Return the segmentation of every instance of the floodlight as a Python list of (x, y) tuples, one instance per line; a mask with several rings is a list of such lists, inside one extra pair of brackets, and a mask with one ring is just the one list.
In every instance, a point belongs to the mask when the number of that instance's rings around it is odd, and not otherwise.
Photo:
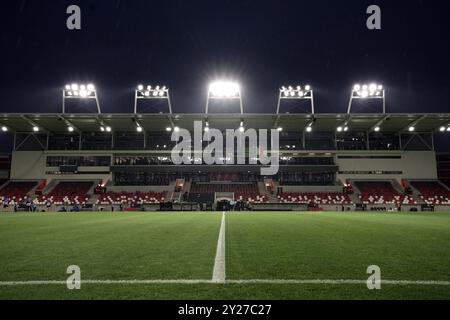
[(142, 132), (143, 130), (144, 129), (140, 126), (137, 126), (136, 128), (137, 132)]
[(448, 126), (446, 131), (450, 132), (450, 125), (449, 128)]
[(343, 130), (343, 129), (340, 125), (338, 128), (337, 126), (337, 131), (340, 132), (344, 131)]
[(237, 82), (223, 81), (218, 81), (210, 84), (209, 89), (209, 93), (212, 97), (219, 98), (238, 98), (240, 95), (240, 87), (238, 83)]
[(375, 132), (379, 132), (380, 131), (380, 127), (378, 126), (377, 125), (374, 129)]
[(284, 130), (283, 129), (282, 127), (278, 127), (277, 130), (278, 131), (280, 132)]
[(111, 132), (112, 130), (113, 129), (109, 126), (105, 126), (107, 127), (105, 128), (107, 132)]
[[(440, 126), (440, 132), (442, 132), (446, 131), (446, 127), (442, 126), (441, 128)], [(448, 127), (447, 129), (449, 129)]]
[(383, 105), (383, 113), (385, 113), (385, 93), (382, 85), (375, 83), (368, 84), (355, 84), (351, 92), (350, 99), (348, 107), (348, 115), (351, 111), (352, 103), (353, 99), (382, 99)]
[(71, 126), (68, 126), (67, 128), (69, 132), (73, 132), (74, 130), (75, 129)]
[(204, 130), (205, 132), (209, 132), (210, 128), (207, 126), (205, 126)]
[(169, 94), (169, 90), (166, 86), (162, 86), (158, 85), (156, 86), (139, 84), (136, 88), (135, 95), (135, 113), (137, 113), (137, 100), (140, 99), (167, 99), (169, 103), (169, 112), (172, 113), (171, 110)]
[(39, 127), (35, 126), (33, 126), (33, 130), (34, 132), (38, 132), (39, 131)]
[(175, 128), (174, 126), (174, 132), (179, 132), (180, 128), (176, 126)]
[(414, 126), (410, 126), (408, 129), (410, 133), (411, 132), (415, 131), (415, 127)]
[(102, 126), (100, 126), (100, 129), (103, 133), (105, 130), (106, 129)]
[(348, 130), (348, 126), (345, 126), (344, 129), (345, 132), (349, 131)]
[(306, 129), (307, 132), (312, 132), (312, 126), (308, 126)]
[(166, 127), (166, 131), (169, 132), (173, 131), (172, 130), (172, 128), (170, 127)]
[(313, 91), (310, 85), (303, 86), (299, 85), (294, 86), (290, 85), (288, 86), (281, 86), (278, 101), (277, 110), (277, 114), (279, 114), (281, 100), (287, 99), (294, 100), (311, 100), (311, 113), (314, 113), (314, 106)]
[(101, 114), (99, 103), (96, 92), (94, 84), (83, 84), (73, 83), (71, 84), (66, 84), (63, 90), (63, 98), (62, 113), (65, 113), (65, 99), (96, 99), (97, 112)]
[(9, 129), (5, 126), (2, 126), (1, 129), (3, 132), (7, 132), (8, 130)]

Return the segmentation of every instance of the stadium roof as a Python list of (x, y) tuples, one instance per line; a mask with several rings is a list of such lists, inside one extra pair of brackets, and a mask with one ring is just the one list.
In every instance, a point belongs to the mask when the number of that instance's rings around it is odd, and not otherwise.
[(141, 114), (127, 113), (96, 114), (92, 113), (65, 114), (57, 113), (35, 113), (31, 114), (13, 113), (2, 113), (0, 117), (0, 125), (8, 127), (11, 131), (20, 132), (31, 132), (33, 125), (38, 125), (43, 131), (60, 133), (67, 132), (68, 122), (78, 130), (85, 132), (99, 131), (99, 126), (103, 124), (111, 127), (113, 131), (135, 131), (136, 127), (135, 119), (148, 132), (164, 131), (168, 127), (172, 125), (191, 130), (195, 120), (207, 120), (211, 128), (225, 129), (238, 128), (242, 120), (245, 128), (266, 129), (282, 127), (284, 131), (295, 132), (303, 131), (314, 119), (314, 131), (334, 131), (337, 126), (347, 125), (351, 131), (369, 131), (379, 124), (382, 132), (398, 132), (407, 129), (409, 125), (414, 125), (417, 132), (432, 132), (438, 130), (442, 126), (450, 126), (450, 113), (353, 113), (349, 114), (345, 113), (335, 114), (326, 113), (320, 114), (268, 114), (256, 113), (236, 114), (232, 113), (212, 114), (199, 113), (195, 114), (184, 113), (172, 114), (162, 113), (158, 114), (154, 113)]

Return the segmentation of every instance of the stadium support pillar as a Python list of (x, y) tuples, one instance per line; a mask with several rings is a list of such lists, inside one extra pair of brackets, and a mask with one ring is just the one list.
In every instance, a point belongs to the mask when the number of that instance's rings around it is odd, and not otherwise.
[(370, 140), (369, 142), (370, 137), (369, 132), (366, 132), (366, 144), (367, 150), (370, 150)]
[(302, 132), (302, 145), (303, 149), (306, 149), (306, 135), (304, 129)]
[(114, 134), (115, 133), (111, 132), (111, 150), (115, 149), (114, 148)]
[(45, 150), (48, 150), (49, 148), (49, 134), (47, 131), (46, 138), (46, 145)]
[(79, 150), (83, 149), (82, 148), (82, 134), (80, 131), (79, 136)]

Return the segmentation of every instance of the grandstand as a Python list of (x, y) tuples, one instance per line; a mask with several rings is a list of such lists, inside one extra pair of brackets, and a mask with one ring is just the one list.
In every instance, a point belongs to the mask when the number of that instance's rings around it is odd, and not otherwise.
[[(193, 204), (194, 208), (214, 210), (219, 201), (239, 202), (248, 210), (322, 210), (326, 211), (385, 210), (419, 211), (424, 210), (450, 211), (450, 190), (438, 177), (436, 153), (434, 149), (433, 136), (441, 127), (450, 124), (450, 114), (345, 113), (341, 114), (297, 113), (252, 114), (240, 113), (218, 113), (180, 114), (154, 113), (106, 114), (102, 113), (16, 114), (12, 113), (0, 115), (0, 123), (6, 124), (15, 137), (10, 172), (1, 176), (0, 191), (4, 211), (20, 210), (25, 202), (30, 202), (39, 210), (71, 210), (75, 205), (77, 210), (158, 210), (167, 205)], [(171, 139), (172, 130), (176, 127), (194, 131), (194, 120), (222, 131), (245, 124), (245, 128), (264, 129), (279, 128), (279, 172), (272, 176), (259, 175), (261, 164), (250, 164), (248, 153), (245, 164), (210, 165), (193, 160), (191, 164), (174, 165), (171, 160), (171, 151), (175, 143)], [(67, 130), (68, 122), (75, 130)], [(136, 132), (136, 124), (144, 130)], [(337, 130), (344, 125), (348, 130)]]
[[(116, 210), (206, 210), (231, 209), (263, 211), (271, 210), (358, 211), (362, 210), (403, 211), (450, 211), (447, 156), (435, 156), (434, 134), (446, 134), (450, 129), (450, 114), (416, 114), (386, 113), (384, 87), (376, 84), (354, 86), (347, 113), (316, 113), (311, 86), (281, 87), (276, 113), (244, 113), (239, 84), (218, 82), (211, 85), (204, 113), (172, 113), (168, 87), (137, 86), (133, 113), (102, 113), (94, 85), (67, 85), (63, 91), (62, 113), (27, 114), (5, 113), (0, 116), (3, 132), (14, 133), (13, 154), (3, 156), (0, 169), (0, 194), (4, 211), (25, 210), (47, 211)], [(231, 130), (244, 138), (244, 147), (238, 147), (234, 136), (231, 152), (228, 148), (228, 137), (223, 138), (223, 154), (217, 156), (221, 162), (213, 164), (205, 159), (203, 150), (209, 146), (209, 133), (211, 129), (220, 134)], [(181, 131), (189, 133), (191, 150), (180, 165), (174, 165), (173, 151)], [(356, 113), (352, 111), (352, 101), (361, 99), (382, 102), (382, 111), (377, 113)], [(214, 112), (214, 104), (218, 99), (238, 102), (240, 112)], [(93, 112), (78, 113), (70, 110), (70, 106), (80, 99), (95, 103)], [(278, 158), (274, 174), (261, 173), (270, 165), (260, 160), (265, 156)], [(261, 144), (264, 130), (270, 132), (270, 139), (277, 139), (277, 143)], [(156, 101), (168, 106), (145, 109), (140, 104)], [(312, 107), (305, 112), (291, 105), (300, 102), (308, 102)], [(254, 149), (246, 142), (259, 146)]]

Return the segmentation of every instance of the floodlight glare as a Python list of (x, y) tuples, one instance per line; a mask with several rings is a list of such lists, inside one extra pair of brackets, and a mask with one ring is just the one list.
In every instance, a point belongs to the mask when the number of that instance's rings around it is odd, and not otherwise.
[(306, 129), (307, 132), (312, 132), (312, 127), (310, 126), (309, 125)]
[(137, 132), (142, 132), (143, 131), (142, 127), (138, 126), (136, 128)]
[(441, 128), (440, 126), (440, 132), (442, 132), (446, 131), (446, 129), (443, 125)]
[(337, 131), (340, 132), (344, 131), (343, 130), (343, 129), (340, 125), (338, 128), (337, 126)]
[(69, 132), (73, 132), (74, 130), (75, 129), (71, 126), (67, 126), (69, 127), (67, 128)]
[(174, 126), (174, 132), (179, 132), (180, 128), (176, 126), (175, 128)]
[(375, 132), (379, 132), (380, 131), (380, 127), (378, 126), (377, 125), (374, 129)]
[(105, 128), (107, 132), (111, 132), (112, 130), (110, 126), (108, 126)]
[(411, 132), (415, 131), (415, 127), (414, 126), (410, 126), (408, 129), (410, 133)]
[(143, 85), (138, 85), (137, 88), (139, 91), (143, 91), (144, 88)]
[(39, 127), (35, 126), (33, 126), (33, 130), (34, 132), (38, 132), (39, 131)]
[(3, 132), (7, 132), (8, 130), (9, 129), (5, 126), (2, 126), (1, 129)]
[(283, 128), (282, 127), (278, 127), (277, 129), (279, 132), (283, 131)]
[(356, 98), (366, 98), (370, 97), (379, 98), (382, 94), (383, 86), (375, 83), (370, 83), (372, 84), (362, 84), (364, 85), (357, 84), (353, 85), (352, 97), (354, 97), (353, 95), (356, 94)]
[(346, 125), (344, 128), (345, 133), (346, 132), (348, 131), (348, 127)]
[(105, 130), (106, 129), (102, 126), (100, 126), (100, 129), (103, 133)]
[(285, 98), (297, 98), (295, 97), (302, 98), (308, 98), (310, 93), (311, 94), (312, 94), (310, 85), (306, 85), (304, 86), (304, 90), (302, 90), (302, 86), (299, 85), (294, 88), (293, 86), (282, 86), (280, 90), (282, 94)]
[(209, 88), (209, 92), (211, 96), (218, 98), (235, 98), (239, 97), (240, 93), (240, 88), (239, 84), (235, 82), (223, 81), (218, 81), (210, 84)]
[(447, 131), (450, 132), (450, 127), (447, 127)]
[(64, 91), (66, 96), (72, 97), (75, 98), (86, 98), (90, 97), (95, 98), (95, 88), (93, 84), (80, 84), (74, 83), (70, 85), (68, 84), (67, 84)]
[(204, 130), (205, 132), (209, 132), (210, 128), (207, 126), (205, 126)]
[(242, 126), (240, 126), (239, 129), (240, 132), (244, 132), (245, 130), (246, 129)]
[(166, 127), (166, 131), (169, 132), (173, 131), (172, 130), (172, 128), (170, 127)]

